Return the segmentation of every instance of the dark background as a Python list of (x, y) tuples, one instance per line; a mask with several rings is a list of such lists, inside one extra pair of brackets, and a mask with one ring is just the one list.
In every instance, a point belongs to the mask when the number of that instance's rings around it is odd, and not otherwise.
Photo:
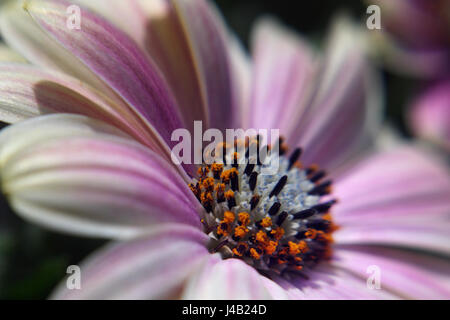
[[(37, 299), (46, 298), (56, 284), (64, 277), (67, 266), (73, 264), (77, 264), (87, 255), (102, 245), (105, 241), (66, 236), (51, 232), (25, 222), (10, 210), (4, 198), (0, 194), (0, 298), (7, 299)], [(325, 0), (305, 1), (274, 0), (270, 1), (246, 0), (216, 0), (217, 4), (224, 15), (227, 22), (247, 46), (249, 33), (256, 18), (268, 14), (275, 16), (283, 22), (311, 39), (318, 46), (326, 35), (331, 18), (338, 12), (344, 10), (353, 16), (355, 20), (365, 24), (366, 13), (366, 5), (361, 1), (356, 0), (350, 1)], [(408, 135), (404, 120), (404, 109), (412, 94), (418, 90), (422, 84), (416, 80), (407, 78), (382, 70), (386, 96), (386, 116), (389, 122), (403, 134)]]

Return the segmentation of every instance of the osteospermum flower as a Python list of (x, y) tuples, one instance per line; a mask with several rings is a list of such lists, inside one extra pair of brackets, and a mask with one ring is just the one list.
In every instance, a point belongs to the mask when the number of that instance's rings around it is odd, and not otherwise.
[(417, 76), (423, 78), (433, 78), (440, 77), (450, 72), (449, 58), (450, 54), (450, 34), (449, 30), (450, 16), (450, 5), (449, 1), (407, 0), (390, 1), (386, 0), (364, 1), (369, 5), (377, 4), (380, 9), (381, 30), (373, 30), (372, 34), (389, 67), (405, 74)]
[[(49, 228), (80, 235), (118, 239), (82, 264), (82, 290), (67, 290), (65, 282), (53, 293), (53, 298), (275, 298), (279, 299), (440, 298), (449, 298), (449, 239), (450, 181), (447, 169), (438, 160), (411, 146), (400, 146), (390, 151), (369, 151), (378, 127), (379, 93), (374, 76), (365, 58), (358, 31), (342, 20), (334, 25), (325, 54), (317, 53), (297, 36), (269, 19), (257, 24), (252, 41), (253, 59), (247, 58), (209, 3), (202, 0), (156, 1), (86, 1), (93, 11), (82, 9), (81, 29), (71, 30), (66, 25), (68, 1), (30, 0), (18, 8), (15, 4), (2, 10), (0, 24), (5, 40), (33, 64), (1, 64), (0, 69), (0, 108), (3, 121), (18, 122), (0, 133), (1, 184), (13, 208), (24, 218)], [(232, 146), (225, 146), (225, 163), (175, 166), (170, 158), (171, 134), (177, 127), (192, 130), (194, 120), (202, 120), (205, 128), (279, 128), (285, 140), (279, 143), (280, 168), (274, 175), (261, 175), (261, 164), (232, 164), (231, 159), (244, 156), (235, 154)], [(241, 145), (264, 147), (257, 136)], [(378, 270), (379, 279), (366, 279), (373, 270)], [(71, 114), (40, 115), (47, 112)]]
[(408, 111), (408, 119), (412, 130), (417, 136), (433, 142), (447, 151), (450, 151), (450, 79), (444, 79), (428, 86), (426, 90), (414, 98)]

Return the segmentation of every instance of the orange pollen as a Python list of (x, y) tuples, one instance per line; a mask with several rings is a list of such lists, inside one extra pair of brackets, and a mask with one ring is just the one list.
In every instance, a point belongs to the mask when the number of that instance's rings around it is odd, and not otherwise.
[(271, 255), (276, 251), (278, 244), (278, 242), (274, 241), (269, 241), (269, 242), (264, 248), (265, 253), (269, 255)]
[(244, 242), (239, 242), (237, 246), (232, 250), (233, 254), (237, 256), (242, 257), (244, 253), (248, 250), (248, 245)]
[(220, 174), (223, 170), (224, 165), (222, 164), (215, 163), (211, 165), (212, 172), (216, 174)]
[(235, 217), (234, 213), (233, 213), (229, 211), (225, 211), (224, 216), (223, 222), (230, 223), (234, 222), (235, 218)]
[(238, 175), (239, 173), (237, 169), (233, 167), (234, 168), (232, 168), (229, 170), (230, 174), (230, 176), (234, 175)]
[(265, 244), (268, 242), (268, 237), (266, 233), (263, 231), (261, 230), (257, 232), (256, 236), (256, 240), (258, 243)]
[(283, 228), (279, 227), (275, 228), (277, 229), (271, 231), (271, 233), (276, 240), (280, 240), (283, 236), (285, 232)]
[(230, 228), (229, 224), (225, 222), (221, 222), (217, 228), (217, 234), (219, 235), (228, 236), (229, 234)]
[(248, 226), (250, 223), (250, 215), (246, 212), (241, 212), (240, 214), (239, 212), (238, 218), (239, 222), (244, 226)]
[(191, 190), (194, 194), (194, 195), (198, 197), (200, 194), (199, 188), (196, 186), (192, 184), (189, 184), (190, 191)]
[(295, 243), (295, 242), (290, 241), (288, 242), (289, 250), (289, 254), (291, 255), (295, 255), (306, 252), (307, 246), (306, 242), (304, 241), (300, 241), (299, 243)]
[(213, 198), (211, 193), (207, 192), (203, 192), (201, 195), (201, 202), (204, 203), (210, 202), (213, 201)]
[(206, 167), (200, 167), (198, 170), (198, 174), (200, 177), (204, 177), (207, 176), (208, 172), (209, 174), (209, 168), (205, 166)]
[(261, 224), (262, 227), (267, 228), (271, 226), (272, 226), (272, 221), (270, 217), (266, 217), (262, 219)]
[(224, 192), (225, 188), (225, 184), (221, 183), (218, 183), (215, 187), (215, 189), (217, 192), (221, 191), (219, 192)]
[(234, 247), (232, 251), (234, 255), (241, 257), (243, 256), (243, 253), (237, 252), (239, 251), (235, 248)]
[(231, 190), (229, 190), (225, 192), (225, 197), (226, 199), (230, 199), (234, 197), (234, 192)]
[(298, 244), (300, 248), (301, 252), (302, 253), (306, 253), (308, 251), (308, 247), (307, 243), (303, 240), (298, 243)]
[(235, 228), (235, 230), (234, 235), (239, 238), (241, 238), (245, 236), (249, 231), (249, 229), (248, 229), (244, 226), (239, 226)]
[(230, 170), (226, 170), (224, 171), (223, 171), (220, 177), (223, 183), (228, 184), (230, 180)]
[(256, 249), (252, 248), (251, 247), (250, 252), (251, 257), (255, 259), (255, 260), (259, 260), (261, 257), (261, 256), (257, 251)]
[(205, 179), (204, 179), (202, 183), (203, 188), (207, 190), (208, 191), (213, 191), (214, 189), (214, 179), (210, 177), (209, 177)]
[(313, 229), (308, 229), (305, 233), (306, 238), (310, 239), (314, 239), (315, 238), (317, 234), (317, 230)]

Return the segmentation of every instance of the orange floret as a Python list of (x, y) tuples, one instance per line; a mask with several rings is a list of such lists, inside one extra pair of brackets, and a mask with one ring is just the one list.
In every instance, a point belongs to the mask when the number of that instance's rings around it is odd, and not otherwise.
[(225, 192), (225, 197), (227, 200), (233, 198), (234, 198), (234, 192), (231, 190), (229, 190)]
[(219, 184), (216, 184), (215, 189), (217, 192), (224, 192), (225, 188), (225, 184), (221, 183), (217, 183)]
[(220, 177), (223, 183), (228, 184), (230, 180), (230, 171), (228, 170), (226, 170), (222, 172)]
[(217, 228), (217, 234), (219, 235), (228, 236), (230, 231), (230, 227), (228, 223), (224, 222), (221, 222)]
[(289, 254), (294, 256), (300, 253), (303, 253), (307, 251), (307, 245), (305, 241), (301, 241), (297, 243), (290, 241), (288, 242), (289, 250)]
[(309, 239), (315, 239), (315, 238), (317, 234), (317, 230), (313, 229), (308, 229), (305, 233), (305, 237)]
[(234, 255), (241, 257), (242, 257), (243, 253), (238, 252), (238, 251), (235, 247), (232, 251)]
[(225, 211), (224, 216), (223, 222), (230, 223), (234, 222), (235, 218), (235, 216), (233, 212), (229, 211)]
[(213, 191), (214, 189), (214, 179), (210, 177), (207, 178), (206, 178), (202, 181), (202, 185), (205, 190), (209, 191)]
[(306, 253), (308, 250), (308, 246), (306, 242), (306, 241), (303, 240), (299, 242), (298, 245), (301, 251), (301, 253)]
[(250, 215), (246, 212), (242, 212), (238, 214), (238, 218), (242, 225), (244, 226), (248, 226), (250, 223)]
[(277, 227), (277, 228), (271, 231), (271, 233), (276, 240), (280, 240), (283, 236), (285, 232), (283, 228), (279, 227)]
[(239, 238), (241, 238), (245, 236), (249, 231), (249, 229), (248, 229), (244, 226), (239, 226), (235, 228), (234, 235)]
[(278, 242), (274, 241), (269, 241), (267, 245), (264, 248), (265, 253), (269, 255), (271, 255), (276, 251), (278, 244)]
[(198, 175), (202, 177), (205, 177), (209, 172), (209, 168), (205, 166), (203, 167), (199, 167), (198, 170)]
[(266, 217), (262, 219), (261, 222), (261, 226), (265, 228), (272, 226), (272, 221), (270, 217)]
[(266, 244), (268, 241), (268, 237), (266, 233), (263, 231), (261, 230), (257, 232), (256, 237), (256, 241), (260, 243), (261, 244)]
[(215, 176), (218, 177), (219, 177), (223, 170), (224, 165), (222, 164), (214, 163), (213, 165), (212, 163), (211, 169)]
[(254, 259), (259, 260), (261, 257), (259, 253), (258, 253), (256, 249), (252, 248), (250, 250), (250, 254)]
[(296, 255), (300, 253), (300, 250), (298, 244), (295, 243), (291, 241), (288, 242), (289, 248), (289, 254), (292, 255)]
[(243, 256), (243, 255), (248, 249), (248, 245), (246, 243), (242, 242), (241, 242), (231, 251), (235, 254), (234, 255), (240, 256), (239, 257)]
[(200, 199), (203, 204), (208, 202), (212, 202), (213, 200), (212, 194), (208, 192), (203, 192), (201, 195)]

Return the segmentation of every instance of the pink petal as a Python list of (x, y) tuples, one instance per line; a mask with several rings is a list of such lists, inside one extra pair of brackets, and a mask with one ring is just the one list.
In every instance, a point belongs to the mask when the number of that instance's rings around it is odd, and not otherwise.
[(302, 277), (294, 277), (290, 279), (280, 278), (275, 281), (286, 290), (291, 299), (312, 300), (333, 300), (386, 299), (394, 299), (399, 298), (386, 290), (375, 290), (369, 289), (366, 285), (366, 280), (347, 271), (334, 267), (325, 262), (305, 272), (306, 278)]
[(450, 226), (449, 222), (436, 222), (422, 225), (419, 223), (414, 224), (406, 222), (402, 225), (401, 223), (392, 223), (388, 221), (383, 222), (381, 221), (377, 224), (371, 224), (370, 222), (365, 226), (361, 224), (348, 226), (343, 227), (333, 235), (335, 242), (341, 244), (373, 244), (389, 246), (399, 246), (414, 249), (419, 249), (438, 252), (449, 255), (450, 253), (450, 238), (449, 234)]
[[(191, 42), (180, 15), (177, 11), (173, 1), (160, 0), (151, 2), (141, 3), (142, 8), (146, 17), (145, 33), (141, 41), (145, 49), (158, 65), (164, 74), (178, 102), (187, 127), (193, 132), (193, 125), (195, 120), (199, 120), (203, 121), (206, 128), (209, 124), (208, 113), (208, 105), (204, 89), (210, 84), (202, 83), (203, 79), (199, 67), (204, 61), (198, 60), (194, 53), (193, 48), (196, 44)], [(209, 54), (213, 55), (216, 53), (212, 52)]]
[(79, 60), (49, 37), (37, 24), (23, 8), (21, 1), (11, 1), (1, 7), (0, 16), (0, 28), (2, 36), (7, 44), (33, 64), (46, 68), (55, 69), (70, 75), (108, 94), (113, 98), (114, 94), (113, 91)]
[(395, 293), (404, 298), (417, 299), (450, 299), (450, 265), (448, 260), (423, 254), (393, 249), (377, 247), (339, 246), (335, 252), (334, 265), (346, 269), (366, 279), (371, 275), (367, 272), (367, 268), (374, 265), (378, 267), (380, 271), (380, 280), (381, 288)]
[(81, 9), (82, 25), (78, 31), (67, 28), (67, 15), (66, 10), (70, 3), (62, 0), (32, 0), (25, 3), (25, 8), (42, 28), (65, 48), (80, 60), (120, 95), (131, 106), (152, 124), (167, 144), (172, 147), (171, 135), (174, 130), (183, 126), (178, 113), (177, 107), (162, 76), (156, 66), (152, 64), (134, 42), (125, 34), (103, 19), (87, 10)]
[(85, 117), (73, 115), (51, 115), (31, 119), (7, 128), (0, 135), (0, 163), (2, 186), (13, 208), (23, 217), (50, 228), (72, 233), (100, 237), (126, 238), (140, 234), (156, 224), (175, 222), (186, 224), (200, 228), (199, 213), (203, 212), (199, 203), (181, 177), (169, 163), (153, 152), (123, 135), (115, 129)]
[(79, 4), (94, 11), (105, 18), (123, 31), (137, 43), (140, 47), (144, 49), (149, 17), (143, 10), (143, 3), (148, 4), (148, 10), (159, 14), (161, 11), (160, 7), (163, 0), (153, 0), (149, 1), (143, 0), (129, 0), (125, 1), (119, 0), (97, 0), (93, 1), (89, 0), (72, 0), (73, 3)]
[(256, 25), (252, 39), (252, 47), (254, 63), (252, 78), (252, 93), (251, 104), (247, 116), (248, 120), (247, 127), (261, 129), (281, 129), (284, 135), (289, 135), (289, 124), (293, 118), (299, 120), (303, 110), (302, 105), (312, 79), (315, 65), (311, 48), (299, 37), (292, 31), (282, 27), (276, 22), (265, 18)]
[(188, 281), (183, 297), (185, 299), (193, 299), (198, 300), (209, 299), (216, 300), (257, 299), (270, 299), (271, 295), (263, 280), (263, 276), (259, 274), (256, 270), (240, 260), (236, 259), (230, 259), (222, 260), (217, 256), (212, 256), (200, 271)]
[(446, 148), (450, 151), (450, 79), (447, 79), (432, 86), (418, 97), (413, 103), (411, 107), (411, 112), (409, 118), (410, 124), (416, 135), (433, 141)]
[(252, 73), (253, 67), (251, 58), (249, 57), (242, 44), (237, 37), (232, 37), (229, 44), (230, 60), (232, 68), (232, 73), (233, 79), (232, 81), (234, 93), (235, 104), (237, 112), (234, 115), (233, 128), (243, 128), (245, 123), (246, 125), (251, 117), (248, 111), (250, 106), (252, 79)]
[(305, 151), (303, 162), (307, 164), (315, 163), (332, 171), (337, 166), (347, 161), (353, 156), (358, 155), (371, 143), (379, 127), (379, 119), (381, 103), (380, 99), (381, 94), (377, 79), (367, 59), (365, 42), (366, 38), (362, 31), (345, 19), (341, 18), (332, 27), (332, 32), (325, 56), (320, 67), (321, 72), (315, 77), (311, 96), (308, 100), (301, 118), (292, 118), (292, 124), (293, 130), (288, 140), (288, 145), (298, 145), (304, 147)]
[(105, 17), (128, 34), (144, 51), (148, 52), (163, 73), (175, 96), (181, 109), (183, 117), (187, 127), (192, 131), (194, 120), (202, 120), (206, 126), (208, 125), (206, 100), (204, 101), (199, 75), (186, 33), (171, 1), (162, 0), (142, 1), (103, 0), (97, 1), (77, 0), (84, 5), (95, 10), (99, 14)]
[(370, 3), (381, 6), (381, 13), (384, 17), (385, 29), (392, 33), (404, 43), (417, 47), (433, 47), (440, 43), (444, 44), (448, 39), (448, 25), (446, 25), (446, 17), (443, 13), (441, 17), (439, 14), (445, 12), (449, 8), (446, 2), (441, 2), (431, 3), (427, 0), (413, 0), (415, 1), (402, 0), (393, 2), (388, 0), (375, 0)]
[(57, 299), (164, 299), (177, 297), (179, 291), (183, 286), (183, 282), (201, 265), (208, 255), (205, 245), (207, 236), (202, 232), (187, 226), (170, 225), (158, 229), (140, 238), (110, 245), (93, 255), (81, 264), (81, 290), (68, 290), (64, 280), (50, 298)]
[(233, 81), (233, 73), (228, 50), (229, 42), (229, 37), (222, 18), (214, 6), (209, 2), (205, 0), (175, 0), (173, 1), (176, 12), (187, 35), (188, 42), (192, 51), (194, 61), (195, 61), (202, 91), (202, 96), (208, 107), (210, 127), (219, 129), (232, 128), (232, 122), (237, 111), (234, 105), (236, 103), (232, 81)]
[(158, 138), (151, 135), (152, 129), (133, 112), (128, 105), (114, 100), (76, 79), (57, 72), (23, 64), (0, 64), (0, 120), (7, 122), (15, 122), (44, 113), (53, 112), (82, 114), (108, 123), (126, 132), (151, 149), (158, 150)]
[[(228, 46), (227, 33), (220, 18), (209, 3), (196, 0), (184, 4), (166, 0), (138, 1), (133, 0), (125, 2), (120, 0), (105, 0), (95, 1), (77, 0), (106, 17), (123, 30), (139, 44), (141, 48), (147, 51), (163, 73), (177, 100), (187, 127), (192, 130), (194, 120), (203, 120), (205, 126), (209, 127), (208, 108), (210, 108), (212, 116), (221, 111), (226, 102), (219, 101), (224, 98), (228, 100), (231, 93), (229, 87), (229, 79), (232, 70), (227, 70), (228, 58)], [(195, 11), (195, 21), (191, 21), (189, 10)], [(208, 53), (204, 52), (204, 42), (207, 37)], [(201, 28), (198, 25), (198, 15), (203, 18)], [(215, 45), (209, 47), (210, 39), (214, 39)], [(220, 113), (216, 118), (220, 120)], [(228, 105), (226, 110), (232, 106)]]
[(410, 77), (416, 77), (427, 80), (434, 79), (444, 76), (448, 73), (450, 66), (448, 58), (449, 54), (449, 47), (431, 47), (419, 48), (409, 47), (400, 42), (391, 35), (387, 33), (382, 34), (375, 34), (374, 41), (380, 44), (380, 48), (383, 50), (385, 63), (388, 67), (398, 73), (404, 74)]
[(336, 223), (343, 227), (335, 233), (335, 240), (339, 243), (377, 243), (417, 247), (442, 251), (450, 252), (448, 231), (450, 227), (449, 223), (450, 207), (450, 178), (447, 168), (438, 161), (421, 151), (410, 147), (403, 147), (393, 151), (384, 152), (369, 158), (336, 182), (334, 195), (339, 201), (333, 212)]

